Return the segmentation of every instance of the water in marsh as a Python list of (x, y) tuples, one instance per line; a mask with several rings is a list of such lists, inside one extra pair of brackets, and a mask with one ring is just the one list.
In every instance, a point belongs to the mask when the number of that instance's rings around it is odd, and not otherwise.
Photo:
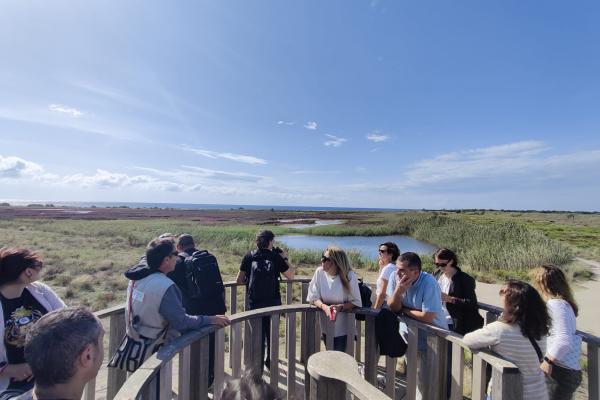
[(341, 220), (323, 220), (317, 219), (312, 223), (301, 223), (298, 221), (304, 221), (301, 219), (287, 219), (285, 220), (283, 219), (278, 221), (280, 222), (286, 224), (282, 226), (299, 229), (303, 229), (311, 227), (331, 225), (336, 225), (345, 222)]
[(397, 235), (391, 236), (323, 236), (301, 235), (285, 235), (276, 237), (276, 241), (283, 243), (287, 246), (295, 249), (324, 250), (328, 245), (333, 244), (346, 250), (352, 249), (358, 251), (363, 255), (374, 260), (378, 257), (378, 248), (379, 244), (390, 241), (396, 243), (399, 247), (401, 252), (411, 251), (420, 254), (432, 254), (436, 247), (428, 243), (420, 241), (408, 236)]

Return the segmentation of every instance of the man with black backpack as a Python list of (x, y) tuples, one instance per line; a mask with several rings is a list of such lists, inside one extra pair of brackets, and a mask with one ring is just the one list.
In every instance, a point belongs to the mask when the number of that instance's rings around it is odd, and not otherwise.
[[(258, 233), (256, 237), (257, 249), (250, 252), (243, 258), (237, 278), (237, 283), (245, 283), (247, 287), (248, 310), (252, 310), (267, 307), (282, 305), (279, 285), (281, 273), (288, 279), (293, 279), (295, 268), (290, 264), (286, 252), (278, 247), (273, 247), (275, 235), (271, 230), (265, 230)], [(266, 367), (270, 369), (270, 317), (264, 317), (262, 323), (262, 347), (261, 360)], [(265, 361), (265, 347), (267, 348), (266, 361)]]
[[(222, 315), (226, 312), (225, 297), (225, 290), (216, 257), (205, 250), (197, 250), (192, 236), (188, 234), (181, 234), (177, 239), (176, 246), (178, 253), (178, 259), (174, 270), (166, 275), (181, 289), (183, 304), (188, 315), (205, 315), (209, 316)], [(210, 336), (209, 357), (209, 385), (214, 381), (214, 354), (215, 336), (213, 332)]]

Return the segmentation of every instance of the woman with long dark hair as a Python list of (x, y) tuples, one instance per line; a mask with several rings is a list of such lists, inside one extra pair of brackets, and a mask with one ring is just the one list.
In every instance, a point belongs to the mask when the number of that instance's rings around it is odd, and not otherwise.
[(546, 375), (546, 381), (548, 388), (550, 400), (567, 400), (572, 398), (573, 394), (582, 381), (582, 374), (579, 362), (581, 354), (581, 337), (576, 334), (576, 317), (578, 313), (578, 306), (574, 299), (571, 289), (564, 273), (557, 267), (553, 265), (543, 265), (533, 270), (533, 285), (546, 301), (547, 307), (552, 320), (552, 324), (548, 337), (548, 344), (544, 360), (541, 364), (541, 368)]
[(7, 390), (2, 396), (17, 395), (33, 388), (33, 378), (31, 369), (25, 360), (24, 347), (26, 333), (41, 317), (51, 311), (65, 306), (62, 300), (46, 285), (37, 281), (40, 277), (40, 272), (43, 267), (43, 261), (37, 253), (23, 248), (12, 247), (0, 249), (0, 391)]
[(532, 400), (548, 400), (548, 393), (543, 373), (540, 367), (540, 360), (546, 348), (546, 336), (549, 332), (550, 318), (544, 301), (536, 290), (527, 283), (516, 280), (509, 280), (505, 286), (499, 291), (504, 303), (503, 313), (498, 321), (491, 323), (480, 329), (465, 335), (463, 339), (468, 346), (475, 349), (487, 347), (518, 366), (522, 376), (523, 394), (523, 399)]
[(355, 335), (354, 328), (351, 332), (347, 331), (349, 319), (354, 320), (354, 314), (340, 312), (362, 306), (357, 276), (353, 271), (349, 260), (344, 250), (334, 246), (329, 246), (325, 251), (321, 259), (321, 266), (317, 268), (310, 283), (306, 300), (322, 310), (321, 319), (321, 328), (325, 329), (329, 320), (334, 321), (334, 350), (346, 351), (347, 334)]
[(380, 268), (380, 272), (376, 282), (376, 299), (373, 308), (378, 310), (386, 301), (386, 295), (388, 282), (391, 276), (395, 273), (397, 268), (395, 264), (400, 254), (400, 250), (396, 244), (392, 242), (386, 242), (379, 245), (378, 254), (379, 252), (378, 263)]
[(463, 335), (483, 327), (483, 319), (478, 311), (478, 306), (477, 297), (475, 291), (476, 284), (474, 278), (461, 270), (458, 265), (458, 257), (453, 251), (445, 248), (439, 248), (433, 255), (433, 260), (437, 269), (434, 276), (437, 280), (441, 290), (443, 311), (447, 319), (449, 329)]

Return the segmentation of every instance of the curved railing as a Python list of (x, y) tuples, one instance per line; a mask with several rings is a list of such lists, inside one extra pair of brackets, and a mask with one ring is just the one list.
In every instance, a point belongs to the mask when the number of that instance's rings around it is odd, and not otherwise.
[[(243, 368), (260, 368), (262, 318), (269, 316), (271, 323), (271, 360), (282, 360), (282, 366), (277, 362), (272, 362), (270, 371), (266, 376), (274, 387), (284, 387), (288, 398), (309, 398), (311, 380), (305, 367), (308, 357), (321, 350), (319, 319), (316, 315), (322, 311), (301, 302), (306, 296), (309, 278), (299, 278), (282, 282), (286, 305), (243, 312), (245, 293), (238, 297), (238, 283), (230, 282), (226, 284), (232, 323), (230, 327), (222, 329), (211, 327), (184, 335), (164, 346), (125, 381), (126, 375), (121, 370), (108, 369), (106, 381), (106, 399), (162, 399), (171, 398), (171, 392), (175, 387), (179, 399), (207, 399), (209, 393), (207, 368), (208, 360), (209, 334), (215, 332), (215, 380), (212, 389), (213, 399), (219, 399), (226, 375), (239, 378)], [(452, 346), (450, 399), (462, 399), (465, 368), (464, 349), (468, 349), (459, 335), (407, 318), (400, 317), (409, 327), (407, 363), (410, 367), (417, 364), (417, 339), (420, 331), (427, 335), (428, 355), (424, 365), (425, 399), (446, 399), (447, 359), (447, 347)], [(378, 371), (385, 376), (386, 385), (382, 390), (390, 399), (398, 395), (398, 379), (395, 359), (386, 356), (384, 368), (378, 366), (379, 358), (375, 335), (375, 310), (359, 308), (351, 311), (365, 316), (365, 321), (356, 321), (357, 336), (355, 341), (348, 335), (348, 353), (364, 366), (364, 379), (376, 387)], [(483, 399), (486, 386), (486, 365), (491, 365), (493, 380), (492, 395), (494, 399), (520, 399), (520, 375), (516, 366), (486, 351), (472, 351), (472, 400)], [(598, 353), (600, 338), (581, 332), (583, 340), (587, 345), (589, 399), (598, 399)], [(109, 354), (113, 353), (124, 333), (124, 310), (122, 305), (96, 313), (100, 318), (109, 320)], [(406, 399), (414, 399), (417, 385), (417, 368), (409, 367), (406, 372)], [(486, 322), (494, 321), (501, 310), (496, 307), (480, 303), (480, 308), (486, 312)], [(96, 393), (96, 382), (92, 381), (87, 386), (84, 396), (85, 400), (94, 400)], [(326, 348), (332, 349), (333, 334), (328, 334)], [(282, 353), (280, 357), (280, 326), (284, 332)], [(332, 333), (333, 324), (329, 322), (323, 330)], [(284, 327), (279, 320), (282, 314), (285, 318)], [(299, 390), (302, 383), (305, 390)]]

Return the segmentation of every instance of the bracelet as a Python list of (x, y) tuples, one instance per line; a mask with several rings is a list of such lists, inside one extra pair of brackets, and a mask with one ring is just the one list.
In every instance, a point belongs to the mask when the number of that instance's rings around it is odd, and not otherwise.
[(546, 356), (544, 356), (544, 362), (545, 360), (548, 364), (552, 365), (555, 365), (555, 363)]

